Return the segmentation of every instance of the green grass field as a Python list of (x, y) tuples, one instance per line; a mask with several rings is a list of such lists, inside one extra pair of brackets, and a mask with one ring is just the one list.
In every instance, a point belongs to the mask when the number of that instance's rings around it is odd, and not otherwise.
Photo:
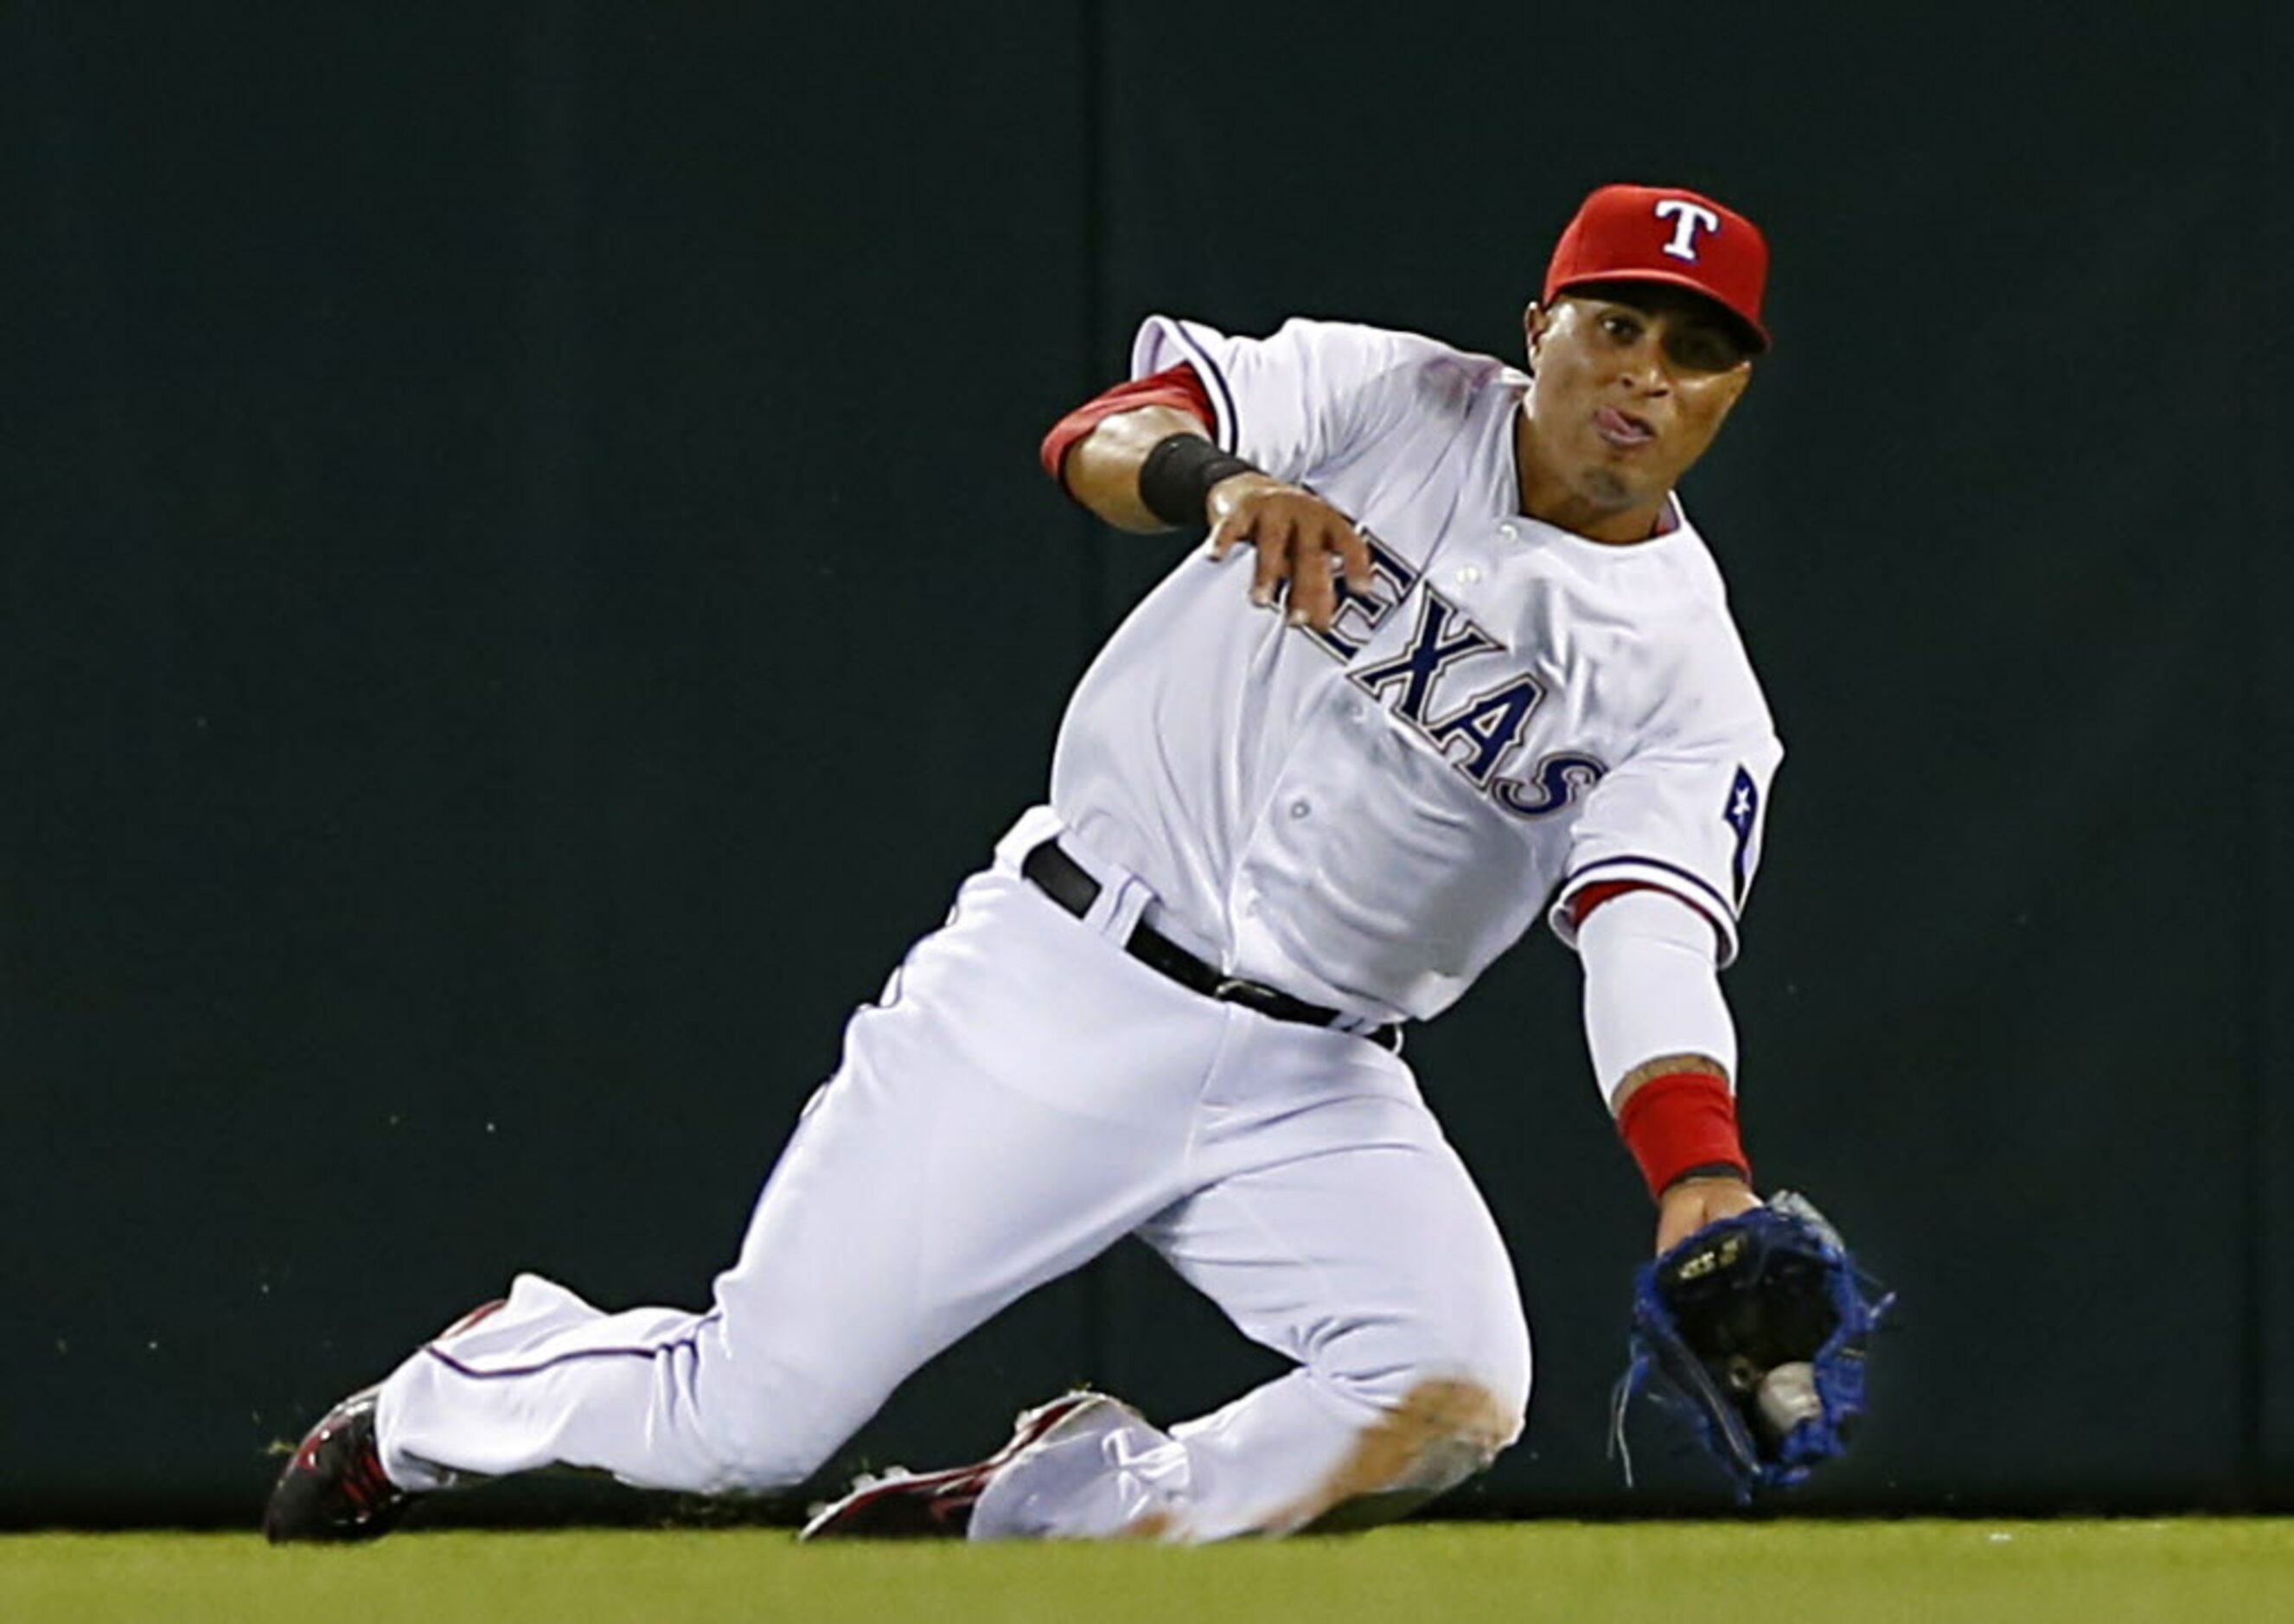
[(270, 1550), (251, 1535), (28, 1535), (0, 1538), (0, 1620), (102, 1624), (109, 1620), (458, 1624), (461, 1620), (1073, 1620), (1201, 1624), (1213, 1620), (2017, 1620), (2294, 1619), (2294, 1522), (2190, 1520), (2145, 1522), (1436, 1524), (1386, 1530), (1358, 1538), (1185, 1550), (1118, 1546), (797, 1546), (780, 1530), (411, 1533), (368, 1548)]

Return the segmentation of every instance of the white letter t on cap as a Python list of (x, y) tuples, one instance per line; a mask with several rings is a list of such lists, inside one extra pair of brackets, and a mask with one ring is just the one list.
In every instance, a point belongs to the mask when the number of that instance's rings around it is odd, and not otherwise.
[(1694, 243), (1697, 230), (1717, 230), (1720, 224), (1719, 216), (1709, 209), (1681, 199), (1665, 199), (1654, 205), (1654, 212), (1660, 218), (1672, 217), (1675, 219), (1675, 233), (1662, 250), (1667, 255), (1693, 262), (1698, 258)]

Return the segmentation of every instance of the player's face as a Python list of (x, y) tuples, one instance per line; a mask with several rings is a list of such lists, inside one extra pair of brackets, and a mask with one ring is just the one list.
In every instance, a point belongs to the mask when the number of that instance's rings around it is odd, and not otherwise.
[(1599, 510), (1631, 510), (1659, 502), (1709, 446), (1751, 379), (1751, 353), (1724, 312), (1696, 294), (1655, 283), (1590, 288), (1564, 294), (1550, 309), (1532, 306), (1525, 324), (1533, 376), (1529, 403), (1540, 470)]

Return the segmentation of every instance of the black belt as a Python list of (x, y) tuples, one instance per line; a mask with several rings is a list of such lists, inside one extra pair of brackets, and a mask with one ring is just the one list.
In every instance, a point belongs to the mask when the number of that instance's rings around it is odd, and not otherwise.
[[(1346, 1018), (1341, 1011), (1314, 1005), (1262, 983), (1228, 977), (1142, 920), (1123, 945), (1129, 954), (1172, 981), (1203, 996), (1240, 1005), (1281, 1021), (1329, 1028)], [(1102, 889), (1099, 882), (1059, 847), (1055, 840), (1046, 840), (1028, 852), (1020, 867), (1023, 876), (1065, 910), (1080, 918), (1086, 915)], [(1390, 1024), (1354, 1033), (1398, 1053), (1402, 1045), (1400, 1024)]]

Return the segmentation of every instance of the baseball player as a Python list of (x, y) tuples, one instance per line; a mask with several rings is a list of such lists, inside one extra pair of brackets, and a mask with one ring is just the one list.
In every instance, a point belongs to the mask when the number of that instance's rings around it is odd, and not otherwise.
[(1563, 233), (1524, 327), (1526, 370), (1405, 333), (1303, 320), (1257, 339), (1157, 315), (1138, 332), (1130, 381), (1069, 415), (1045, 442), (1045, 466), (1075, 500), (1124, 530), (1209, 527), (1210, 538), (1140, 602), (1079, 683), (1059, 736), (1047, 804), (1028, 811), (847, 1031), (840, 1067), (805, 1108), (707, 1310), (602, 1310), (530, 1273), (321, 1418), (281, 1476), (266, 1519), (273, 1540), (352, 1540), (385, 1532), (412, 1497), (552, 1465), (604, 1471), (632, 1485), (713, 1494), (771, 1491), (805, 1480), (919, 1365), (1017, 1298), (1135, 1233), (1293, 1370), (1211, 1415), (1165, 1427), (1110, 1395), (1078, 1391), (1024, 1414), (1012, 1442), (985, 1463), (859, 1485), (807, 1532), (1216, 1540), (1395, 1516), (1483, 1468), (1521, 1432), (1532, 1366), (1519, 1293), (1493, 1220), (1403, 1059), (1402, 1026), (1439, 1014), (1542, 915), (1581, 954), (1592, 1067), (1656, 1204), (1659, 1248), (1757, 1204), (1735, 1119), (1736, 1040), (1716, 975), (1734, 957), (1779, 746), (1710, 554), (1673, 492), (1741, 398), (1760, 351), (1767, 247), (1745, 217), (1692, 191), (1616, 184), (1594, 192)]

